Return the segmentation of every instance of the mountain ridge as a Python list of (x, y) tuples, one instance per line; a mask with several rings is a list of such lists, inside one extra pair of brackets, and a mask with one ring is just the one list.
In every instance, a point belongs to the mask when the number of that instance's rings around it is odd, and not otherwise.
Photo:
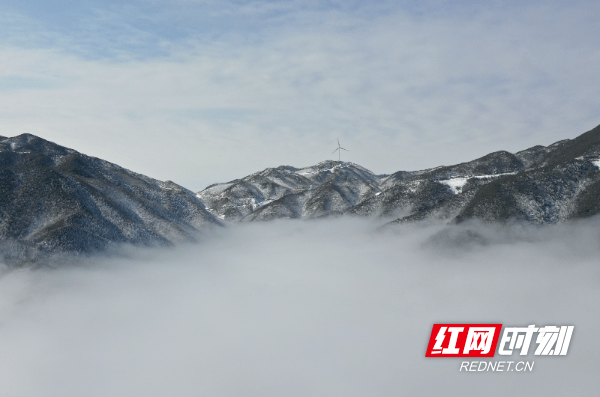
[(517, 152), (497, 151), (468, 162), (416, 171), (400, 171), (390, 174), (377, 174), (353, 162), (326, 160), (312, 166), (299, 168), (288, 165), (265, 169), (228, 182), (213, 184), (196, 193), (170, 181), (160, 181), (97, 158), (86, 155), (30, 134), (0, 138), (0, 258), (5, 263), (18, 265), (60, 253), (92, 254), (125, 244), (148, 246), (173, 244), (195, 240), (202, 231), (227, 224), (285, 219), (317, 219), (340, 216), (372, 217), (388, 225), (428, 221), (449, 224), (475, 219), (490, 223), (523, 222), (538, 224), (554, 224), (595, 215), (600, 212), (600, 125), (573, 139), (565, 139), (546, 146), (537, 145)]
[[(517, 152), (497, 151), (468, 162), (416, 171), (398, 171), (389, 175), (378, 175), (354, 163), (328, 160), (311, 167), (298, 168), (290, 166), (271, 168), (226, 183), (214, 184), (197, 193), (199, 198), (204, 201), (209, 211), (224, 221), (239, 222), (266, 220), (281, 218), (308, 219), (339, 215), (371, 216), (387, 218), (403, 214), (390, 222), (397, 223), (421, 221), (427, 219), (451, 223), (476, 218), (489, 222), (505, 222), (510, 219), (541, 224), (563, 222), (570, 219), (593, 215), (600, 212), (596, 191), (600, 191), (599, 167), (600, 151), (600, 125), (573, 139), (564, 139), (547, 146), (537, 145)], [(321, 176), (311, 179), (310, 189), (305, 187), (310, 183), (303, 179), (309, 169)], [(282, 184), (281, 173), (285, 173), (288, 179)], [(273, 172), (278, 172), (280, 177), (273, 177)]]

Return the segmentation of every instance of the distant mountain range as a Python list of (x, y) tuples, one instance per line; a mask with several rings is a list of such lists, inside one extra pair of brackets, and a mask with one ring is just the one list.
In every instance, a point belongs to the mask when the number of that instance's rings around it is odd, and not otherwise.
[(26, 263), (47, 254), (98, 252), (123, 243), (138, 245), (164, 245), (193, 240), (201, 230), (230, 223), (264, 221), (281, 218), (308, 219), (340, 216), (377, 217), (391, 224), (423, 221), (453, 223), (475, 218), (488, 222), (517, 221), (540, 224), (551, 224), (594, 215), (600, 212), (600, 126), (571, 140), (563, 140), (549, 146), (537, 146), (513, 154), (505, 151), (495, 152), (470, 162), (418, 171), (399, 171), (390, 175), (378, 175), (356, 164), (337, 161), (325, 161), (311, 167), (299, 168), (288, 166), (267, 169), (233, 181), (211, 185), (196, 194), (170, 181), (162, 182), (130, 171), (109, 162), (82, 154), (29, 134), (8, 138), (0, 137), (0, 251), (5, 263)]
[(558, 223), (571, 219), (592, 216), (600, 211), (600, 126), (572, 140), (563, 140), (546, 147), (536, 146), (513, 154), (505, 151), (495, 152), (470, 162), (418, 171), (399, 171), (391, 175), (378, 175), (356, 164), (336, 161), (325, 161), (311, 167), (297, 168), (286, 166), (266, 169), (243, 178), (220, 184), (214, 184), (199, 192), (198, 196), (205, 204), (208, 211), (224, 221), (243, 222), (284, 218), (317, 218), (338, 215), (351, 215), (389, 218), (394, 223), (422, 221), (458, 222), (475, 217), (487, 222), (523, 221), (537, 224)]

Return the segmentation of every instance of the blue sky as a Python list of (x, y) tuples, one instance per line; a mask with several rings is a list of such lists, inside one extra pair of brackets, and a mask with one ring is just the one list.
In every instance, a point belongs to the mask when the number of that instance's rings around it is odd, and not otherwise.
[(600, 123), (597, 66), (600, 60), (600, 37), (597, 2), (309, 1), (167, 1), (103, 0), (94, 2), (78, 1), (3, 1), (0, 12), (0, 135), (11, 136), (29, 132), (159, 179), (170, 179), (196, 191), (211, 183), (237, 178), (264, 168), (282, 165), (306, 166), (330, 158), (337, 136), (349, 151), (347, 159), (381, 174), (467, 161), (496, 150), (514, 151), (578, 135)]

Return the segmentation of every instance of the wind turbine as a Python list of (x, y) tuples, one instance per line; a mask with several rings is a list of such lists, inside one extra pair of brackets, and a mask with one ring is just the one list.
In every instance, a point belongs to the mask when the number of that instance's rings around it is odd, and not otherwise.
[(349, 151), (346, 149), (341, 147), (339, 141), (339, 137), (337, 140), (338, 144), (338, 148), (332, 152), (332, 154), (338, 151), (338, 159), (340, 162), (341, 158), (341, 150)]

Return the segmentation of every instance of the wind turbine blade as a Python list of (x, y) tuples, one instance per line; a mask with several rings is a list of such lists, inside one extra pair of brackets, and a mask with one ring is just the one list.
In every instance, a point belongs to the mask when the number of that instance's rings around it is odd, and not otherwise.
[(335, 150), (332, 152), (332, 154), (339, 150), (339, 148)]
[(340, 149), (347, 151), (350, 151), (346, 149), (340, 147)]

